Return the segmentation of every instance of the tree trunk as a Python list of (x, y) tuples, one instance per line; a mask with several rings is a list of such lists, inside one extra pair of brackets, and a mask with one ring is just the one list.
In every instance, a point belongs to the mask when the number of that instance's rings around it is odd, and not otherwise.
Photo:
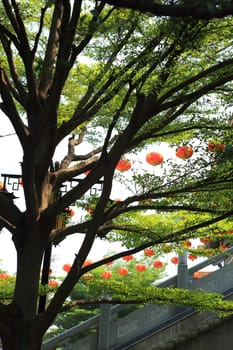
[(3, 350), (40, 350), (42, 345), (42, 339), (43, 335), (39, 335), (34, 326), (32, 327), (28, 325), (23, 326), (23, 321), (21, 325), (20, 326), (19, 322), (15, 322), (14, 318), (15, 317), (11, 315), (11, 325), (8, 326), (1, 338), (2, 342), (2, 346)]
[(13, 299), (14, 303), (18, 306), (23, 316), (27, 320), (31, 320), (35, 315), (37, 311), (38, 294), (41, 263), (43, 254), (43, 250), (39, 247), (29, 244), (21, 248), (17, 255), (17, 269), (16, 282), (14, 294)]
[(17, 253), (17, 271), (15, 288), (12, 303), (8, 305), (0, 304), (0, 335), (3, 347), (4, 350), (40, 350), (42, 342), (43, 332), (39, 324), (39, 317), (37, 313), (39, 294), (39, 283), (41, 264), (45, 243), (41, 240), (36, 242), (31, 238), (36, 236), (35, 233), (28, 229), (24, 235), (24, 239), (19, 242), (15, 242)]

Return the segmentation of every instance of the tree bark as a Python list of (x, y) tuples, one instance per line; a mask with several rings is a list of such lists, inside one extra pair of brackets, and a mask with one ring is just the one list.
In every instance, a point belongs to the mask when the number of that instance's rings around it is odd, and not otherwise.
[(42, 330), (37, 313), (39, 290), (39, 283), (41, 263), (45, 244), (41, 239), (36, 243), (32, 237), (34, 237), (39, 234), (39, 228), (36, 224), (33, 230), (38, 229), (37, 233), (33, 232), (29, 226), (15, 242), (17, 253), (17, 271), (15, 287), (12, 303), (9, 305), (0, 304), (0, 334), (4, 350), (37, 350), (41, 349), (42, 339), (44, 330)]

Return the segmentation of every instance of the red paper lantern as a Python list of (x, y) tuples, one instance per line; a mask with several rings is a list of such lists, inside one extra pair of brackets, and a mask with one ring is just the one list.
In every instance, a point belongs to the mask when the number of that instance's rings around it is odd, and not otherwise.
[(193, 151), (192, 147), (184, 145), (183, 146), (179, 146), (176, 151), (176, 155), (177, 157), (182, 159), (185, 160), (189, 158), (193, 155)]
[(204, 277), (209, 275), (210, 272), (204, 271), (195, 271), (193, 276), (194, 280), (197, 280)]
[(130, 161), (125, 159), (122, 159), (117, 163), (116, 168), (117, 170), (122, 172), (130, 170), (131, 166), (131, 162)]
[(121, 258), (126, 261), (130, 261), (134, 258), (133, 255), (128, 255)]
[(68, 207), (64, 209), (66, 210), (65, 211), (67, 215), (71, 217), (74, 216), (75, 212), (74, 209), (72, 209)]
[(207, 244), (212, 240), (208, 237), (201, 237), (200, 240), (201, 243), (203, 244)]
[(196, 280), (200, 279), (200, 276), (199, 272), (194, 272), (193, 279)]
[(192, 243), (189, 241), (184, 241), (182, 244), (182, 246), (187, 248), (191, 247)]
[(197, 256), (195, 255), (189, 254), (188, 256), (188, 260), (189, 258), (192, 262), (193, 261), (197, 259)]
[(153, 267), (156, 268), (162, 268), (163, 267), (163, 263), (161, 261), (157, 260), (156, 259), (153, 263)]
[(122, 202), (122, 199), (120, 198), (116, 198), (112, 200), (115, 202)]
[(144, 255), (150, 257), (154, 255), (154, 249), (152, 248), (146, 248), (144, 251)]
[(144, 264), (137, 264), (135, 267), (137, 271), (142, 272), (146, 270), (146, 265)]
[(75, 210), (71, 208), (70, 211), (70, 215), (72, 218), (75, 214)]
[(106, 271), (103, 271), (101, 275), (102, 277), (102, 278), (106, 279), (110, 279), (112, 276), (112, 272), (110, 271), (104, 270)]
[(176, 256), (175, 256), (171, 258), (171, 262), (176, 265), (177, 264), (179, 263), (179, 258)]
[(157, 152), (151, 152), (146, 155), (146, 162), (151, 165), (153, 166), (160, 165), (163, 161), (163, 155)]
[(83, 267), (85, 267), (90, 265), (94, 262), (93, 261), (88, 259), (85, 261), (84, 262), (82, 266)]
[(59, 285), (58, 281), (54, 279), (50, 279), (48, 283), (48, 286), (53, 287), (57, 287)]
[(62, 267), (65, 272), (69, 272), (71, 268), (71, 265), (69, 264), (64, 264), (63, 267)]
[(126, 267), (122, 267), (118, 269), (118, 274), (123, 275), (127, 275), (128, 273), (128, 269)]
[(208, 144), (208, 151), (212, 152), (216, 152), (223, 151), (225, 149), (225, 145), (218, 143), (214, 143), (216, 142), (209, 141)]

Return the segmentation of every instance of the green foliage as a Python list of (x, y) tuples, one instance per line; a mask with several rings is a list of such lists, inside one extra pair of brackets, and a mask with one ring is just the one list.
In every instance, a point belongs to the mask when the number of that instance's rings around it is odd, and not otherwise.
[[(13, 296), (15, 285), (16, 279), (14, 276), (10, 276), (9, 274), (4, 272), (0, 274), (0, 301), (7, 304), (11, 303)], [(57, 287), (54, 287), (46, 285), (40, 285), (39, 288), (39, 292), (38, 296), (53, 294), (56, 291)]]
[(0, 282), (0, 300), (5, 303), (10, 303), (12, 299), (15, 283), (15, 278), (13, 277), (9, 277), (2, 279), (1, 277)]
[[(233, 305), (232, 301), (223, 300), (223, 296), (219, 294), (215, 293), (208, 293), (200, 290), (196, 291), (192, 291), (184, 289), (172, 288), (163, 288), (151, 287), (141, 288), (139, 287), (136, 289), (130, 287), (124, 297), (124, 300), (130, 300), (136, 302), (150, 303), (161, 304), (165, 304), (173, 303), (181, 306), (188, 305), (198, 310), (199, 312), (208, 311), (218, 312), (220, 316), (232, 315), (233, 309)], [(109, 287), (112, 293), (120, 295), (121, 293), (121, 287), (120, 282), (117, 286)]]

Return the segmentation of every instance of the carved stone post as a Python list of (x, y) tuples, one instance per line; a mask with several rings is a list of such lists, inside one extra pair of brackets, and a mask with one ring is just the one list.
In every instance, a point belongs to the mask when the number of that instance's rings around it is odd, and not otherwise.
[(100, 311), (100, 320), (98, 336), (98, 350), (109, 350), (110, 341), (110, 337), (111, 317), (111, 304), (105, 303), (107, 304), (101, 304)]
[(187, 252), (184, 252), (184, 254), (179, 256), (178, 270), (177, 273), (177, 287), (180, 288), (188, 289), (188, 274), (187, 257)]

